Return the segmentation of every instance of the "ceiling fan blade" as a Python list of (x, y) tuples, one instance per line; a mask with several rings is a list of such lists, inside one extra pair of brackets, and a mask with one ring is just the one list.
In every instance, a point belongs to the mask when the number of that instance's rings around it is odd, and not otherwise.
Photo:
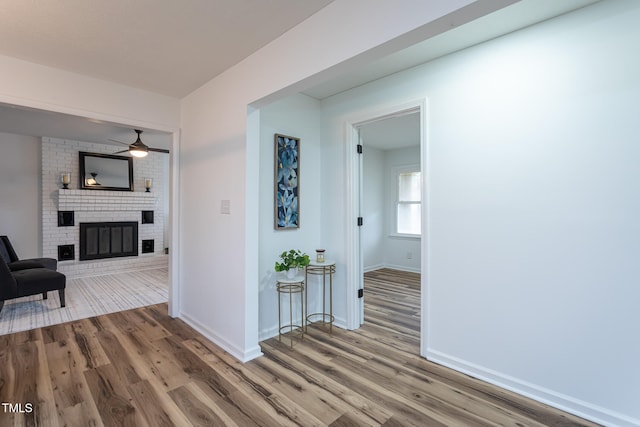
[(117, 140), (111, 139), (107, 139), (110, 141), (115, 142), (120, 144), (129, 146), (130, 145), (129, 143), (125, 143)]
[(144, 132), (141, 130), (134, 130), (137, 135), (136, 141), (132, 144), (125, 143), (114, 139), (109, 139), (109, 141), (115, 142), (129, 147), (129, 149), (120, 151), (114, 154), (129, 152), (133, 154), (133, 151), (138, 152), (144, 152), (143, 156), (149, 151), (158, 152), (168, 154), (171, 152), (166, 149), (151, 148), (142, 142), (140, 135)]
[(170, 151), (166, 149), (162, 149), (154, 148), (149, 147), (148, 150), (150, 151), (164, 153), (169, 154), (170, 152)]

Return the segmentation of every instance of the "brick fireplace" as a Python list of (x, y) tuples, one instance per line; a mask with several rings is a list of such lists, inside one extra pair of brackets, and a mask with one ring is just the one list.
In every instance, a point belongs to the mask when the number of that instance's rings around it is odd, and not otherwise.
[[(60, 271), (72, 277), (88, 276), (116, 271), (132, 271), (167, 266), (167, 258), (164, 254), (165, 216), (165, 192), (163, 174), (168, 173), (166, 153), (151, 153), (143, 159), (134, 159), (134, 191), (81, 190), (78, 185), (79, 151), (110, 154), (120, 148), (108, 145), (48, 138), (42, 139), (42, 242), (43, 256), (59, 259), (58, 267)], [(80, 239), (81, 228), (87, 223), (135, 223), (135, 236), (127, 231), (113, 231), (116, 244), (122, 245), (122, 239), (133, 239), (126, 253), (105, 257), (84, 254)], [(59, 179), (62, 172), (71, 172), (72, 178), (68, 189), (63, 189)], [(153, 178), (152, 192), (145, 192), (144, 178)], [(97, 250), (104, 252), (106, 243), (101, 239), (102, 248)], [(149, 252), (149, 241), (153, 250)], [(102, 232), (106, 233), (104, 226)]]

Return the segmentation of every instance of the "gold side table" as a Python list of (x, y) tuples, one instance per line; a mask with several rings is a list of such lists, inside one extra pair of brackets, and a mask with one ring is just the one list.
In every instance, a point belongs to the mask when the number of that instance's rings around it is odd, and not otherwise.
[[(290, 335), (290, 347), (293, 348), (293, 332), (299, 332), (302, 340), (304, 337), (304, 307), (302, 298), (302, 294), (304, 291), (304, 285), (305, 279), (301, 276), (297, 276), (293, 278), (283, 278), (277, 279), (278, 305), (279, 335), (279, 342), (283, 334), (283, 330), (290, 329), (287, 331)], [(283, 295), (289, 297), (289, 324), (282, 325), (282, 319), (281, 300)], [(300, 295), (300, 304), (301, 316), (299, 325), (294, 322), (293, 315), (293, 297), (296, 293)]]
[[(305, 292), (305, 307), (307, 311), (305, 319), (305, 332), (308, 324), (316, 321), (321, 321), (324, 326), (328, 325), (329, 333), (332, 334), (332, 327), (335, 319), (333, 314), (332, 293), (333, 276), (336, 267), (334, 261), (327, 260), (321, 263), (315, 261), (311, 261), (305, 270), (305, 280), (307, 284), (307, 288)], [(308, 314), (308, 305), (309, 275), (322, 275), (322, 312)], [(328, 300), (329, 310), (327, 313), (327, 275), (329, 284), (328, 288), (329, 292)]]

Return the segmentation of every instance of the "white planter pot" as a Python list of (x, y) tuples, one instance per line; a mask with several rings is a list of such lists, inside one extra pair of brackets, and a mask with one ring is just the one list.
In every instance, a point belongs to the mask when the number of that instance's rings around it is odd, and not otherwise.
[(285, 272), (288, 279), (292, 279), (295, 278), (298, 272), (298, 269), (296, 268), (291, 268)]

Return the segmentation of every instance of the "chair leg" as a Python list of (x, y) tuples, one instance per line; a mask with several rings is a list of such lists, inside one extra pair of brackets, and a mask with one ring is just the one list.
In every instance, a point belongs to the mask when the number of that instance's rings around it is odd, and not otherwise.
[(47, 300), (48, 297), (47, 292), (44, 292), (43, 295), (43, 300)]
[(61, 307), (65, 307), (65, 290), (63, 289), (59, 289), (61, 290), (58, 290), (60, 302), (61, 303)]
[(6, 301), (2, 300), (0, 302), (0, 313), (2, 309), (4, 305), (4, 302)]

